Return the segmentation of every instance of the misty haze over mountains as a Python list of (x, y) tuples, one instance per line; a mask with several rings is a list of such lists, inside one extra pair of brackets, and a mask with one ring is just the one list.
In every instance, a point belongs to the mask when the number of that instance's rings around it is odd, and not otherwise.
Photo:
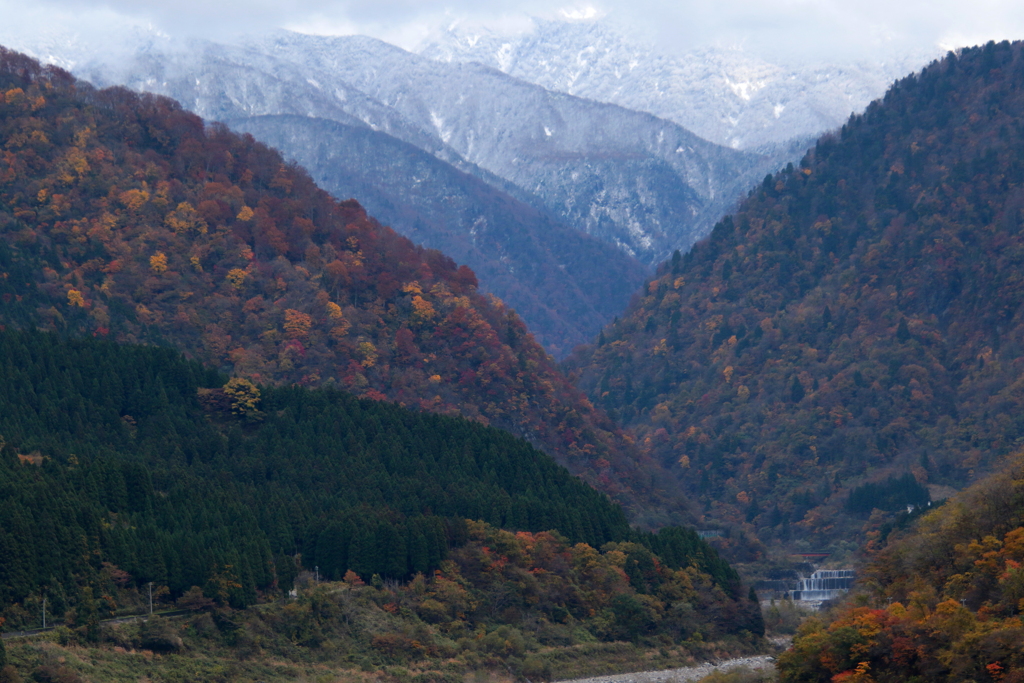
[(756, 150), (772, 149), (795, 140), (806, 141), (845, 122), (848, 117), (882, 95), (893, 81), (915, 70), (939, 55), (939, 51), (910, 54), (888, 60), (784, 65), (737, 48), (701, 47), (676, 56), (626, 34), (609, 18), (586, 21), (533, 20), (529, 31), (506, 32), (454, 23), (427, 41), (418, 53), (444, 62), (477, 62), (545, 88), (650, 113), (679, 124), (710, 141), (737, 149)]
[(127, 26), (100, 51), (76, 37), (50, 32), (13, 45), (102, 86), (117, 85), (167, 95), (204, 117), (256, 135), (308, 169), (318, 183), (340, 199), (355, 197), (376, 217), (420, 243), (440, 250), (477, 271), (482, 286), (519, 311), (546, 349), (560, 357), (589, 340), (626, 305), (651, 266), (700, 239), (750, 185), (801, 154), (816, 132), (833, 126), (882, 91), (890, 77), (906, 70), (893, 65), (790, 72), (735, 51), (707, 50), (673, 60), (625, 38), (605, 20), (593, 22), (535, 22), (535, 31), (509, 39), (496, 33), (476, 35), (452, 26), (416, 55), (373, 38), (312, 36), (282, 31), (232, 46), (197, 40), (181, 41)]

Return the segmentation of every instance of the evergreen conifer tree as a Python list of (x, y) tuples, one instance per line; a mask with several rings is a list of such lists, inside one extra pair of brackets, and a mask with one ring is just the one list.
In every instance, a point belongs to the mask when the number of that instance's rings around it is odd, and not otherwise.
[(896, 336), (900, 343), (905, 343), (911, 338), (911, 334), (907, 325), (905, 318), (902, 318), (898, 324)]
[(791, 400), (795, 403), (799, 403), (805, 396), (805, 391), (797, 376), (794, 375), (792, 380), (790, 392), (791, 396)]

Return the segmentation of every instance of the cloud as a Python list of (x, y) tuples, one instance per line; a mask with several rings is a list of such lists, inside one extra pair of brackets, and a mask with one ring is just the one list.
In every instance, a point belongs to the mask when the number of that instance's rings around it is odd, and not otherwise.
[(989, 40), (1015, 37), (1024, 38), (1024, 6), (1017, 1), (997, 0), (967, 3), (960, 0), (857, 0), (778, 0), (770, 3), (747, 0), (721, 0), (711, 3), (689, 1), (667, 5), (657, 0), (634, 0), (630, 4), (635, 21), (646, 25), (647, 31), (666, 45), (675, 44), (688, 47), (706, 43), (739, 45), (766, 56), (776, 55), (818, 60), (840, 57), (846, 58), (932, 49), (943, 41), (961, 46)]
[(308, 32), (341, 34), (366, 33), (410, 48), (437, 27), (458, 19), (505, 27), (522, 25), (521, 17), (534, 16), (585, 21), (606, 16), (625, 27), (632, 27), (669, 49), (683, 50), (709, 44), (738, 45), (767, 57), (823, 60), (934, 49), (939, 44), (952, 47), (1005, 38), (1024, 38), (1024, 4), (1017, 0), (903, 0), (773, 0), (618, 0), (570, 1), (559, 6), (537, 0), (209, 0), (104, 0), (37, 0), (29, 6), (21, 0), (0, 0), (0, 16), (5, 16), (0, 38), (13, 32), (53, 31), (61, 21), (82, 37), (115, 23), (141, 26), (175, 35), (227, 40), (235, 36), (287, 27)]

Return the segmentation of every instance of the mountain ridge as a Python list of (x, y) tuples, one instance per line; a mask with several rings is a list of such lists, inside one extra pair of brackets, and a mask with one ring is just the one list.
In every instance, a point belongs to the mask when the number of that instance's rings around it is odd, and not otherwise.
[[(138, 90), (148, 90), (175, 97), (206, 118), (230, 123), (277, 114), (325, 118), (356, 128), (365, 127), (395, 140), (376, 136), (381, 146), (355, 158), (351, 149), (334, 150), (335, 142), (328, 137), (310, 139), (292, 149), (287, 131), (270, 131), (265, 118), (260, 128), (292, 156), (308, 164), (314, 159), (345, 153), (351, 161), (347, 182), (339, 182), (338, 173), (317, 175), (317, 180), (342, 200), (369, 188), (380, 201), (371, 207), (401, 232), (434, 248), (449, 249), (455, 244), (451, 230), (459, 226), (463, 240), (472, 241), (472, 225), (481, 220), (493, 223), (495, 215), (509, 212), (508, 203), (522, 202), (512, 223), (533, 236), (535, 247), (520, 255), (509, 232), (489, 254), (478, 249), (463, 252), (471, 266), (485, 277), (483, 286), (522, 312), (547, 348), (560, 357), (588, 338), (623, 305), (642, 276), (642, 267), (626, 254), (598, 248), (585, 235), (575, 240), (532, 194), (470, 162), (446, 144), (433, 131), (412, 125), (398, 112), (343, 81), (337, 73), (307, 68), (253, 47), (229, 47), (200, 41), (187, 44), (188, 49), (169, 47), (144, 53), (117, 65), (94, 64), (81, 66), (79, 72), (103, 84), (125, 83)], [(427, 215), (395, 211), (395, 207), (418, 204), (423, 194), (415, 179), (425, 163), (421, 159), (408, 168), (395, 163), (385, 173), (378, 160), (401, 146), (400, 141), (414, 146), (439, 159), (430, 174), (448, 176), (444, 186), (458, 196), (474, 196), (471, 203), (435, 203)], [(546, 267), (547, 288), (518, 280), (518, 272), (531, 272), (537, 263), (570, 262), (581, 253), (591, 253), (605, 268), (623, 276), (613, 279), (613, 290), (607, 299), (590, 295), (592, 281), (572, 279), (558, 267)], [(558, 253), (539, 238), (550, 230), (560, 234)], [(509, 196), (496, 197), (479, 183), (484, 183)], [(404, 151), (390, 158), (408, 159)], [(578, 311), (576, 316), (566, 316), (566, 311)]]
[[(375, 99), (393, 107), (423, 131), (431, 131), (469, 161), (541, 197), (551, 211), (571, 225), (620, 246), (647, 263), (657, 262), (671, 251), (692, 241), (702, 228), (698, 223), (683, 228), (669, 225), (652, 197), (649, 208), (641, 198), (645, 228), (630, 222), (637, 217), (594, 190), (577, 189), (575, 193), (562, 184), (569, 177), (577, 186), (599, 181), (601, 156), (614, 155), (646, 161), (620, 174), (639, 173), (653, 186), (659, 182), (678, 182), (685, 188), (675, 200), (670, 192), (665, 195), (678, 223), (680, 215), (691, 221), (708, 205), (730, 201), (744, 183), (763, 169), (764, 160), (706, 142), (676, 124), (660, 120), (650, 114), (551, 92), (481, 65), (441, 64), (364, 35), (338, 38), (279, 33), (263, 40), (267, 51), (332, 71)], [(527, 102), (535, 120), (524, 123), (520, 113)], [(642, 186), (625, 184), (621, 192), (643, 194)], [(599, 227), (601, 215), (614, 222), (615, 229)], [(483, 135), (492, 129), (501, 131), (500, 139)], [(569, 164), (568, 161), (594, 159), (592, 164)]]
[(923, 65), (931, 55), (906, 57), (886, 63), (869, 62), (794, 66), (773, 63), (737, 48), (701, 47), (679, 55), (630, 35), (610, 17), (586, 21), (531, 20), (528, 27), (511, 32), (455, 23), (431, 35), (416, 51), (420, 54), (444, 62), (479, 62), (526, 81), (554, 90), (647, 112), (675, 122), (716, 143), (737, 148), (768, 151), (795, 139), (810, 140), (827, 130), (840, 126), (848, 116), (882, 94), (890, 82)]

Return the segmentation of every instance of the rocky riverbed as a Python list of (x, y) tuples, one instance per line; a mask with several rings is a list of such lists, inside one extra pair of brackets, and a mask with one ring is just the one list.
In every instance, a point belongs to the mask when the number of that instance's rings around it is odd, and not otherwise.
[(765, 669), (774, 667), (775, 657), (766, 655), (731, 659), (716, 663), (710, 662), (694, 666), (665, 670), (628, 673), (572, 680), (561, 683), (686, 683), (699, 680), (717, 670), (723, 671), (736, 667), (744, 666), (750, 669)]

